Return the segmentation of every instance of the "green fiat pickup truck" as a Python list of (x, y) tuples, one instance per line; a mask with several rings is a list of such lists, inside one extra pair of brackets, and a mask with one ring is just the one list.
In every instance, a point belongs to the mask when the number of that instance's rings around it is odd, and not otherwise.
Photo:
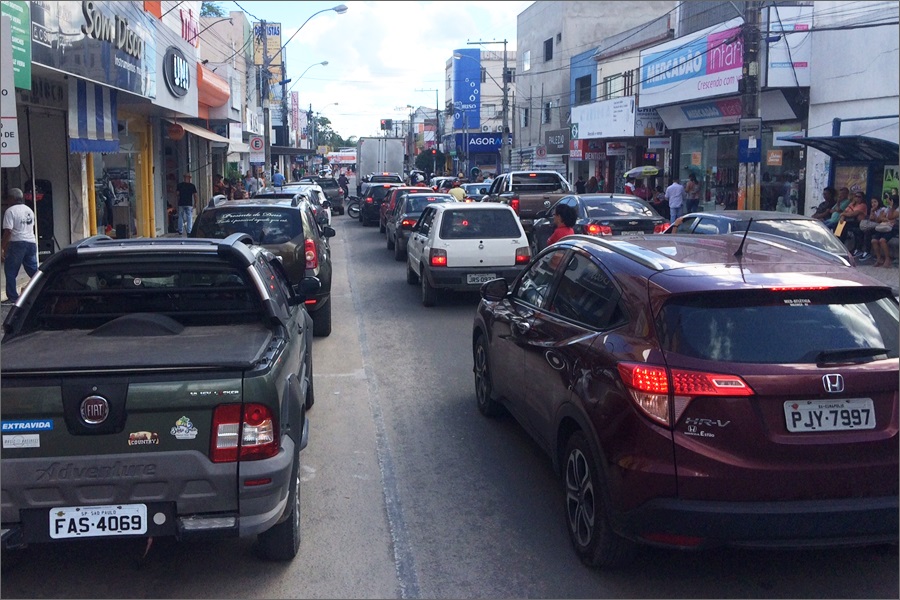
[(220, 239), (159, 238), (115, 240), (99, 235), (74, 244), (47, 259), (5, 319), (0, 355), (2, 395), (2, 545), (4, 549), (82, 538), (228, 536), (257, 536), (259, 553), (272, 560), (291, 560), (299, 550), (300, 454), (308, 439), (307, 411), (314, 401), (312, 369), (312, 322), (304, 307), (305, 294), (314, 294), (320, 282), (309, 277), (292, 288), (278, 259), (243, 233)]

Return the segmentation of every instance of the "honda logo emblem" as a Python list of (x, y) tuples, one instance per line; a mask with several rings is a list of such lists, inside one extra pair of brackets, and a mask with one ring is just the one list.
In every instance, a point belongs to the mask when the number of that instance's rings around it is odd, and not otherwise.
[(844, 381), (842, 375), (838, 374), (830, 374), (823, 376), (823, 384), (826, 392), (831, 393), (842, 393), (844, 390)]

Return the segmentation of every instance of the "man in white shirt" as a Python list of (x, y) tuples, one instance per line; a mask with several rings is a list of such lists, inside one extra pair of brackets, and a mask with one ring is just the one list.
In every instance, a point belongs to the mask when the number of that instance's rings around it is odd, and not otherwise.
[(670, 223), (673, 222), (684, 214), (684, 199), (685, 191), (683, 186), (677, 179), (673, 177), (670, 184), (667, 188), (665, 194), (669, 204), (670, 214)]
[(25, 204), (22, 190), (18, 188), (9, 188), (8, 198), (12, 205), (6, 211), (2, 220), (2, 259), (4, 263), (4, 268), (7, 302), (15, 303), (19, 296), (16, 280), (20, 269), (24, 266), (25, 270), (29, 277), (33, 277), (38, 268), (37, 261), (37, 246), (35, 232), (35, 216), (33, 211)]

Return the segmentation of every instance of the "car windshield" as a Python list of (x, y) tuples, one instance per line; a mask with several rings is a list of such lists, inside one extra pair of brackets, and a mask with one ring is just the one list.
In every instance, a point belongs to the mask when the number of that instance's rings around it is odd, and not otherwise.
[(302, 225), (300, 211), (295, 208), (267, 207), (228, 207), (204, 211), (198, 219), (192, 231), (192, 237), (224, 238), (234, 233), (247, 233), (259, 244), (283, 244), (302, 234)]
[[(811, 220), (791, 219), (781, 220), (754, 220), (751, 227), (751, 231), (777, 235), (809, 244), (839, 255), (846, 255), (846, 248), (840, 241), (823, 223)], [(732, 224), (732, 231), (746, 231), (748, 222), (737, 221)]]
[(888, 358), (898, 357), (898, 307), (885, 290), (866, 288), (833, 288), (822, 290), (757, 290), (735, 293), (714, 292), (674, 298), (661, 311), (658, 323), (663, 350), (706, 360), (770, 364), (817, 363), (823, 358), (840, 351), (861, 352), (873, 348), (885, 348)]
[(607, 197), (593, 199), (585, 198), (584, 203), (588, 218), (601, 218), (615, 216), (656, 216), (650, 207), (642, 203), (626, 198)]
[(441, 239), (506, 238), (519, 238), (522, 234), (515, 214), (509, 210), (477, 210), (456, 209), (445, 211), (441, 224), (440, 235)]

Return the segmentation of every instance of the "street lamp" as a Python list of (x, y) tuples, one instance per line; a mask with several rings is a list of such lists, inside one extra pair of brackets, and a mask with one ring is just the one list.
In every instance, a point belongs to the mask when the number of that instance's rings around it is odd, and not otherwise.
[(271, 173), (271, 151), (270, 128), (270, 115), (268, 101), (269, 91), (270, 65), (283, 51), (286, 46), (313, 17), (325, 12), (333, 11), (339, 14), (345, 13), (349, 8), (345, 5), (341, 4), (336, 6), (318, 11), (309, 16), (303, 23), (281, 47), (273, 57), (269, 57), (267, 51), (266, 21), (260, 21), (261, 39), (263, 51), (263, 68), (265, 85), (263, 106), (264, 122), (265, 169), (267, 173)]
[[(287, 94), (312, 67), (317, 66), (327, 66), (329, 61), (324, 61), (315, 63), (306, 68), (300, 76), (296, 80), (292, 79), (284, 79), (279, 83), (282, 85), (282, 128), (283, 132), (282, 139), (286, 145), (291, 145), (288, 125), (287, 110)], [(285, 72), (285, 64), (282, 60), (282, 77), (284, 78)], [(285, 84), (295, 81), (290, 88), (285, 89)]]
[(327, 61), (322, 61), (308, 66), (299, 77), (297, 77), (292, 86), (287, 90), (290, 91), (309, 70), (315, 66), (326, 66), (330, 63), (326, 60)]

